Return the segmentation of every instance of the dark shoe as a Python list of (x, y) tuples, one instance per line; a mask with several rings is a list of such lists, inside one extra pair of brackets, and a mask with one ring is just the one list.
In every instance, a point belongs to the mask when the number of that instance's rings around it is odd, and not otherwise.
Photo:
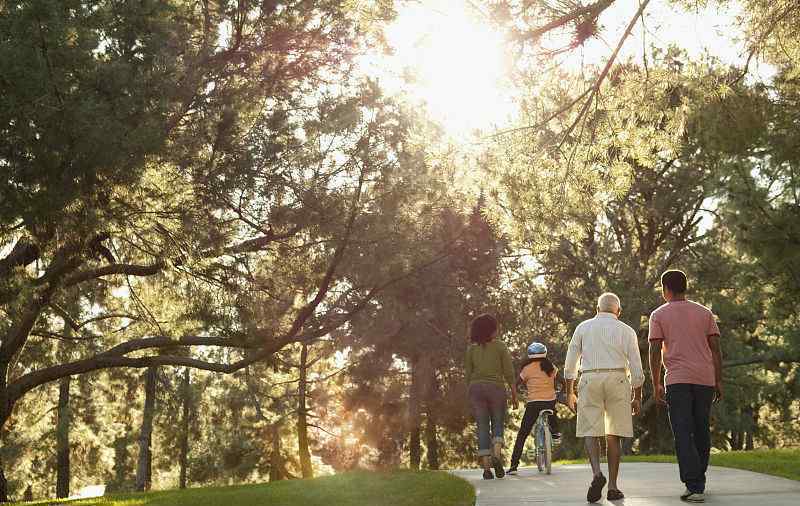
[(503, 478), (505, 474), (502, 463), (499, 459), (495, 458), (492, 459), (492, 460), (495, 473), (496, 477), (499, 478)]
[(602, 490), (608, 481), (602, 473), (599, 475), (594, 477), (592, 481), (589, 489), (587, 493), (587, 501), (590, 503), (594, 503), (598, 501), (602, 498)]
[(518, 471), (516, 467), (512, 467), (505, 473), (508, 475), (517, 475), (518, 473)]
[(623, 493), (619, 490), (613, 490), (609, 489), (607, 493), (607, 499), (610, 501), (622, 500), (625, 497)]
[(491, 470), (487, 469), (486, 468), (483, 472), (483, 479), (485, 480), (489, 480), (494, 479), (494, 476)]

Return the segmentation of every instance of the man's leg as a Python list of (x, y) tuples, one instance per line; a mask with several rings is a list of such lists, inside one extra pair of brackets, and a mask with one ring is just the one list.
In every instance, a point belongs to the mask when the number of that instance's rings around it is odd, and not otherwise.
[(525, 442), (531, 431), (539, 414), (539, 410), (534, 402), (528, 402), (526, 407), (519, 431), (516, 437), (515, 443), (511, 459), (510, 468), (515, 469), (517, 468), (523, 451)]
[(607, 456), (609, 475), (609, 482), (608, 486), (609, 490), (618, 490), (617, 481), (620, 463), (620, 438), (613, 435), (606, 435), (607, 452)]
[(701, 481), (701, 462), (694, 439), (694, 430), (695, 424), (693, 412), (694, 403), (692, 385), (686, 384), (675, 384), (667, 386), (667, 398), (669, 418), (675, 442), (676, 455), (678, 460), (681, 481), (685, 484), (690, 492), (699, 493), (703, 491), (697, 488)]
[(596, 477), (602, 474), (600, 466), (601, 446), (601, 437), (585, 437), (585, 446), (593, 474)]
[(606, 409), (605, 418), (605, 427), (609, 476), (609, 492), (617, 491), (609, 496), (620, 498), (618, 483), (619, 470), (621, 457), (621, 437), (633, 437), (633, 425), (631, 409), (631, 386), (626, 374), (622, 373), (608, 374), (604, 383), (606, 396), (605, 405)]
[(584, 375), (581, 379), (583, 385), (579, 385), (578, 408), (578, 417), (576, 427), (576, 436), (585, 438), (585, 446), (592, 470), (593, 478), (587, 493), (587, 501), (591, 503), (599, 501), (602, 496), (602, 490), (606, 483), (606, 479), (603, 475), (600, 468), (600, 442), (604, 435), (604, 403), (603, 380), (597, 375)]
[(700, 473), (699, 480), (697, 484), (698, 492), (704, 492), (706, 480), (706, 473), (708, 466), (711, 443), (710, 430), (710, 414), (715, 390), (711, 387), (699, 385), (693, 385), (694, 395), (693, 413), (694, 417), (694, 442), (699, 457)]
[(585, 437), (585, 444), (593, 474), (593, 478), (588, 490), (586, 498), (588, 503), (594, 503), (598, 501), (602, 498), (602, 491), (607, 481), (600, 468), (600, 456), (601, 450), (600, 446), (602, 437)]

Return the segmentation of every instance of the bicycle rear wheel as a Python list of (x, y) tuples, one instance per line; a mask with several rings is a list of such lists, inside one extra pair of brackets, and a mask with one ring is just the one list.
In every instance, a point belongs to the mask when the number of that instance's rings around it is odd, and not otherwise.
[(543, 430), (544, 440), (544, 444), (542, 450), (542, 457), (544, 470), (548, 475), (551, 474), (552, 460), (552, 439), (550, 431), (548, 424), (544, 424)]
[(534, 438), (536, 457), (536, 462), (539, 473), (544, 472), (544, 462), (543, 458), (544, 448), (544, 435), (541, 424), (537, 423), (534, 428)]

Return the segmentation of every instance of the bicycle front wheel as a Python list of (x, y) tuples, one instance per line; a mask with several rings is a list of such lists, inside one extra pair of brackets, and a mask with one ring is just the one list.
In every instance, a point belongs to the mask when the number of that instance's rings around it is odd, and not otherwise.
[(548, 424), (544, 424), (544, 444), (542, 449), (542, 453), (543, 467), (547, 475), (551, 474), (552, 460), (552, 439), (550, 431)]

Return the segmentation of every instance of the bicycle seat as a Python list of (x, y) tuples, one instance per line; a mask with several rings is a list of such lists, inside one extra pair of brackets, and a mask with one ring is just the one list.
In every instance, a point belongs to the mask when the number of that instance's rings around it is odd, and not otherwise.
[(551, 415), (554, 414), (553, 410), (549, 409), (545, 409), (540, 412), (542, 414), (547, 414)]

